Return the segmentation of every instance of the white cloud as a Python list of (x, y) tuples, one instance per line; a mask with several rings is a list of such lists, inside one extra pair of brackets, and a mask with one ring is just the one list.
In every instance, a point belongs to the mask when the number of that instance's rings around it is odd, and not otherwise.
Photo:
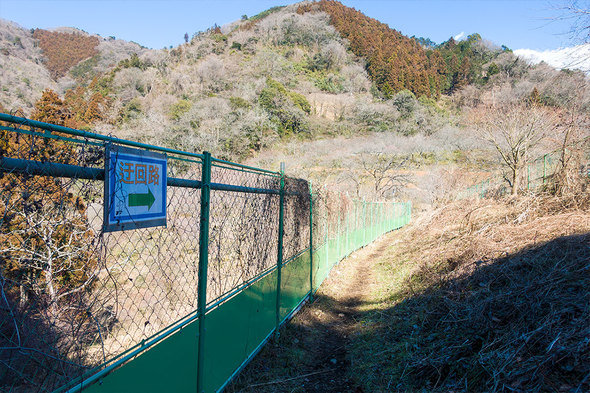
[(551, 66), (559, 69), (563, 68), (574, 69), (578, 69), (590, 75), (590, 43), (566, 48), (562, 48), (554, 50), (538, 51), (530, 49), (520, 49), (514, 50), (514, 54), (534, 64), (539, 63), (543, 61)]
[(464, 37), (465, 36), (465, 32), (462, 32), (453, 37), (454, 40), (457, 41)]

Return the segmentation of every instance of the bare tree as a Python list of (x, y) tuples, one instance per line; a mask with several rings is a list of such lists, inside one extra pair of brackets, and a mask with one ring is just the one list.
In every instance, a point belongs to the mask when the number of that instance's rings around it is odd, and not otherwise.
[(556, 143), (559, 147), (558, 151), (559, 157), (559, 165), (554, 175), (555, 191), (561, 194), (576, 193), (579, 191), (579, 186), (583, 184), (586, 174), (581, 172), (581, 168), (586, 162), (586, 155), (590, 149), (590, 119), (584, 97), (588, 92), (589, 82), (585, 82), (571, 89), (571, 94), (563, 110), (559, 112), (559, 126), (555, 135)]
[(357, 196), (360, 196), (362, 186), (366, 183), (365, 179), (369, 179), (371, 190), (377, 198), (386, 198), (394, 196), (406, 186), (410, 182), (410, 178), (408, 174), (401, 173), (400, 170), (407, 161), (407, 158), (398, 159), (399, 157), (387, 155), (381, 151), (376, 153), (360, 153), (355, 160), (359, 167), (361, 176), (357, 176), (357, 171), (351, 171), (349, 177), (355, 184)]
[(570, 29), (569, 34), (574, 41), (584, 43), (590, 43), (590, 1), (586, 0), (565, 0), (561, 5), (556, 7), (560, 14), (552, 20), (564, 20), (570, 22)]
[(475, 109), (471, 113), (473, 123), (480, 138), (492, 145), (499, 154), (502, 161), (509, 171), (509, 178), (507, 178), (512, 190), (512, 195), (517, 195), (519, 190), (519, 181), (534, 148), (547, 138), (556, 126), (555, 115), (545, 108), (535, 105), (528, 106), (516, 103), (512, 104), (481, 105)]

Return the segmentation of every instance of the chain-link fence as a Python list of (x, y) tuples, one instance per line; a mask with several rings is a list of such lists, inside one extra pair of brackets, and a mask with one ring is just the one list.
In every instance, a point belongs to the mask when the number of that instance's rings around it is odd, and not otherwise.
[[(403, 226), (410, 218), (410, 204), (366, 203), (320, 189), (314, 192), (307, 181), (286, 177), (283, 173), (263, 170), (212, 158), (209, 154), (194, 154), (128, 141), (0, 114), (0, 321), (0, 392), (130, 391), (216, 391), (223, 387), (246, 363), (287, 318), (315, 291), (337, 261), (388, 231)], [(154, 202), (150, 185), (164, 188), (165, 225), (145, 227), (134, 221), (142, 215), (129, 212), (134, 229), (107, 230), (109, 209), (118, 209), (118, 205), (104, 204), (112, 199), (105, 185), (110, 165), (121, 174), (120, 182), (127, 180), (124, 170), (135, 176), (135, 187), (146, 185), (147, 193), (125, 195), (126, 210), (151, 209)], [(133, 170), (108, 163), (107, 152), (117, 146), (165, 154), (166, 174), (138, 164)]]
[[(590, 178), (590, 140), (587, 138), (581, 141), (575, 150), (573, 149), (558, 150), (544, 154), (528, 162), (519, 175), (520, 192), (530, 192), (534, 193), (542, 191), (546, 191), (554, 189), (556, 181), (556, 174), (563, 170), (564, 166), (570, 166), (573, 172), (582, 177)], [(459, 191), (455, 197), (456, 199), (479, 198), (484, 198), (488, 196), (502, 196), (510, 193), (509, 185), (505, 176), (498, 175), (491, 176), (486, 179)]]

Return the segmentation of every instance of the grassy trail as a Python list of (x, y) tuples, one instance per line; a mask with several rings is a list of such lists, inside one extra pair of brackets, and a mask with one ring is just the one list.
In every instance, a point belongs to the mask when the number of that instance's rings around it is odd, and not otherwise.
[(269, 344), (252, 362), (226, 391), (232, 392), (364, 392), (351, 376), (355, 361), (350, 352), (350, 347), (365, 325), (363, 315), (376, 307), (376, 280), (375, 267), (396, 236), (394, 232), (382, 237), (370, 245), (354, 253), (334, 268), (329, 277), (317, 293), (315, 302), (303, 308), (282, 331), (278, 342)]

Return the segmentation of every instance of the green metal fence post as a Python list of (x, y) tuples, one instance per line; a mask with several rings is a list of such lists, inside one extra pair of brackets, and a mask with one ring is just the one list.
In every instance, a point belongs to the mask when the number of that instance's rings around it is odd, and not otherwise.
[(349, 225), (350, 227), (350, 215), (348, 210), (347, 210), (344, 217), (344, 221), (346, 237), (345, 246), (345, 255), (348, 255), (350, 248)]
[(372, 223), (373, 225), (372, 216), (372, 204), (371, 202), (367, 202), (367, 210), (368, 228), (367, 239), (365, 243), (368, 244), (371, 242), (372, 234)]
[(354, 249), (359, 248), (358, 240), (359, 236), (359, 211), (358, 200), (355, 199), (354, 204)]
[(387, 215), (388, 211), (387, 206), (388, 206), (386, 202), (382, 202), (382, 213), (381, 217), (382, 223), (381, 225), (383, 234), (387, 232)]
[(393, 202), (390, 204), (389, 223), (389, 230), (391, 230), (395, 229), (395, 202)]
[(280, 165), (280, 182), (279, 205), (279, 217), (278, 240), (277, 270), (277, 286), (276, 309), (276, 316), (275, 337), (279, 337), (280, 313), (281, 283), (281, 274), (283, 258), (283, 246), (284, 224), (284, 205), (285, 171), (285, 164), (283, 161)]
[(376, 229), (377, 227), (376, 234), (376, 238), (380, 236), (381, 234), (381, 205), (382, 204), (378, 203), (376, 205)]
[(384, 234), (385, 232), (385, 227), (386, 207), (384, 203), (381, 203), (380, 206), (380, 228), (381, 234)]
[(372, 221), (373, 233), (371, 238), (371, 242), (375, 240), (377, 236), (378, 231), (377, 218), (377, 206), (376, 202), (373, 202), (372, 205)]
[(379, 214), (380, 210), (380, 206), (378, 202), (375, 202), (374, 209), (375, 207), (375, 232), (374, 239), (375, 239), (379, 236), (380, 226)]
[(374, 202), (371, 202), (370, 205), (370, 216), (371, 228), (371, 232), (369, 242), (371, 242), (374, 240), (375, 236), (375, 206)]
[(376, 203), (375, 208), (375, 225), (376, 229), (375, 234), (375, 239), (379, 237), (380, 235), (380, 227), (381, 223), (380, 220), (380, 216), (381, 208), (380, 203)]
[(204, 393), (203, 383), (204, 373), (204, 353), (205, 331), (205, 316), (206, 308), (208, 255), (209, 233), (210, 197), (211, 181), (211, 154), (208, 152), (204, 152), (202, 167), (201, 205), (200, 218), (199, 249), (198, 282), (198, 297), (197, 301), (198, 323), (198, 339), (197, 370), (197, 393)]
[(336, 257), (338, 261), (340, 260), (342, 255), (341, 248), (341, 216), (340, 207), (338, 210), (337, 228), (336, 249), (337, 257)]
[(325, 240), (324, 243), (325, 247), (326, 265), (329, 265), (329, 260), (330, 262), (329, 255), (329, 221), (327, 215), (324, 219), (325, 224), (324, 225), (324, 236)]
[(309, 235), (310, 239), (309, 245), (310, 251), (310, 278), (309, 276), (310, 282), (310, 301), (313, 301), (313, 255), (314, 251), (313, 246), (313, 196), (312, 183), (313, 182), (309, 181), (309, 194), (310, 202), (309, 219), (310, 231)]

